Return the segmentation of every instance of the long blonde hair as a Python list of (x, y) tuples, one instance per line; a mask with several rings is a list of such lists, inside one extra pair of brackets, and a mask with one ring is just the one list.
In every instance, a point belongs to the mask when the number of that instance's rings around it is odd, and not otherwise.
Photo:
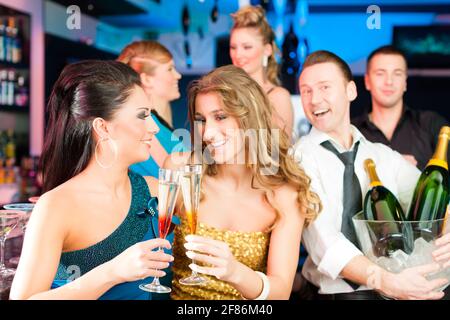
[[(303, 170), (288, 153), (290, 145), (288, 135), (282, 130), (274, 127), (272, 123), (272, 107), (262, 88), (243, 70), (232, 65), (218, 68), (190, 84), (188, 92), (188, 98), (189, 118), (193, 137), (199, 134), (195, 122), (195, 107), (197, 95), (208, 93), (216, 93), (223, 103), (224, 112), (237, 120), (240, 128), (244, 130), (253, 129), (259, 133), (263, 132), (267, 134), (267, 139), (262, 139), (257, 145), (248, 143), (247, 138), (244, 145), (249, 154), (259, 154), (255, 162), (251, 162), (246, 158), (246, 167), (252, 171), (252, 188), (255, 181), (266, 190), (266, 199), (268, 199), (268, 192), (273, 192), (274, 189), (287, 183), (293, 185), (298, 192), (298, 202), (301, 209), (305, 212), (306, 224), (315, 219), (322, 207), (319, 197), (310, 190), (310, 180)], [(275, 147), (272, 143), (272, 133), (271, 129), (278, 129), (279, 137), (278, 145), (279, 149), (278, 170), (270, 175), (261, 174), (265, 165), (263, 161), (267, 159), (272, 159), (273, 151)], [(205, 164), (205, 173), (210, 176), (217, 174), (217, 163)], [(206, 146), (202, 145), (202, 154)], [(275, 209), (278, 218), (280, 213)]]
[(141, 73), (145, 73), (149, 75), (153, 75), (156, 66), (155, 62), (160, 63), (167, 63), (174, 58), (173, 57), (169, 50), (161, 44), (155, 41), (147, 40), (142, 41), (136, 41), (130, 44), (123, 49), (117, 60), (128, 65), (133, 68), (136, 72)]
[(231, 15), (234, 21), (234, 24), (232, 30), (240, 28), (254, 28), (262, 36), (264, 44), (270, 44), (272, 47), (272, 53), (268, 60), (268, 64), (265, 73), (268, 80), (275, 85), (280, 85), (280, 81), (278, 77), (279, 68), (276, 59), (276, 54), (280, 53), (275, 41), (275, 35), (266, 18), (265, 11), (260, 5), (257, 6), (246, 6)]

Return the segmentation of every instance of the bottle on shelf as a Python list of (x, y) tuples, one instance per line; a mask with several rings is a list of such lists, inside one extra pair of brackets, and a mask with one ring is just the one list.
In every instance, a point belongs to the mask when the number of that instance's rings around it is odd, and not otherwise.
[(20, 107), (27, 106), (29, 97), (28, 92), (28, 90), (25, 84), (25, 77), (20, 75), (19, 75), (17, 79), (17, 88), (15, 94), (15, 104)]
[(383, 226), (382, 236), (377, 239), (377, 243), (374, 249), (375, 256), (388, 256), (398, 249), (400, 249), (407, 253), (412, 252), (411, 238), (412, 234), (406, 224), (403, 223), (406, 219), (403, 211), (397, 199), (391, 191), (384, 187), (379, 178), (376, 171), (376, 165), (372, 159), (365, 159), (364, 166), (370, 181), (370, 189), (365, 195), (363, 207), (363, 213), (366, 220), (384, 221)]
[(0, 131), (0, 159), (5, 159), (6, 157), (6, 151), (7, 137), (6, 132), (2, 131)]
[(11, 161), (12, 165), (13, 166), (14, 166), (16, 159), (16, 145), (15, 141), (14, 132), (12, 129), (8, 129), (7, 132), (7, 140), (5, 149), (5, 153), (6, 159)]
[(2, 184), (6, 183), (6, 156), (6, 155), (7, 135), (5, 131), (0, 131), (0, 184)]
[(15, 91), (15, 81), (16, 73), (14, 69), (10, 69), (9, 71), (8, 69), (8, 85), (7, 96), (7, 100), (6, 104), (10, 106), (14, 105)]
[(3, 131), (0, 131), (0, 185), (5, 183), (5, 174), (3, 164), (4, 166), (4, 160), (6, 157), (5, 153), (6, 139), (5, 135)]
[(4, 168), (2, 168), (2, 179), (4, 183), (8, 184), (12, 184), (16, 182), (16, 170), (15, 166), (16, 160), (16, 147), (14, 135), (14, 131), (11, 129), (9, 129), (3, 134), (2, 143), (4, 145), (3, 149), (4, 161), (2, 159), (2, 163), (4, 163)]
[(435, 151), (422, 173), (416, 185), (412, 200), (408, 213), (408, 219), (415, 221), (427, 221), (439, 219), (443, 219), (446, 214), (449, 201), (449, 177), (447, 157), (447, 153), (450, 136), (450, 127), (444, 125), (440, 130), (438, 141)]
[(15, 35), (12, 42), (12, 62), (14, 63), (18, 63), (22, 62), (22, 56), (23, 36), (23, 24), (21, 20), (18, 20), (18, 26), (14, 28), (15, 32), (14, 31)]
[(5, 46), (6, 38), (6, 26), (3, 18), (0, 17), (0, 62), (6, 60), (6, 50)]
[(12, 17), (8, 17), (8, 23), (6, 28), (5, 49), (5, 59), (8, 63), (13, 61), (13, 44), (16, 32), (14, 24), (14, 18)]
[(16, 174), (14, 166), (14, 159), (10, 158), (7, 158), (5, 162), (6, 166), (5, 167), (5, 183), (8, 184), (12, 184), (16, 182)]
[(4, 158), (1, 158), (0, 156), (0, 185), (5, 184), (5, 173), (4, 162)]
[(20, 175), (20, 189), (21, 199), (28, 200), (29, 198), (38, 194), (38, 190), (36, 182), (36, 172), (34, 166), (34, 159), (31, 157), (23, 157), (21, 162)]
[(1, 70), (0, 71), (0, 105), (7, 105), (8, 93), (9, 86), (8, 83), (8, 74), (7, 70), (3, 69)]

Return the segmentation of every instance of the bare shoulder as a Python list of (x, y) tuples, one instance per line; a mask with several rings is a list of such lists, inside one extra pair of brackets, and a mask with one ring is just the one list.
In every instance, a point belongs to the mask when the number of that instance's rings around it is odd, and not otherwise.
[(31, 219), (42, 222), (49, 226), (52, 225), (65, 232), (70, 224), (73, 216), (72, 212), (74, 207), (74, 201), (70, 187), (65, 186), (61, 186), (47, 192), (42, 195), (34, 207)]
[(279, 187), (274, 190), (274, 196), (276, 201), (277, 199), (277, 202), (284, 203), (287, 205), (289, 204), (293, 204), (297, 202), (298, 194), (298, 190), (291, 184), (286, 184)]
[(45, 211), (47, 215), (64, 208), (67, 201), (67, 193), (65, 188), (60, 188), (58, 187), (47, 192), (40, 196), (38, 201), (35, 206), (33, 213), (37, 211)]
[(279, 187), (274, 190), (274, 199), (276, 204), (286, 217), (296, 216), (298, 217), (303, 216), (302, 211), (299, 205), (298, 198), (298, 190), (291, 184), (286, 184)]
[(269, 95), (271, 99), (277, 99), (275, 100), (281, 99), (284, 101), (289, 100), (290, 101), (291, 96), (288, 90), (280, 86), (277, 86), (271, 91)]
[(269, 99), (272, 104), (274, 108), (287, 126), (292, 127), (293, 109), (290, 93), (286, 89), (282, 87), (275, 87), (269, 95)]
[(181, 167), (189, 162), (189, 157), (190, 159), (191, 153), (189, 152), (176, 152), (169, 155), (164, 162), (163, 167), (163, 168), (172, 169), (176, 169)]
[(158, 181), (155, 177), (149, 176), (144, 176), (144, 178), (147, 183), (149, 189), (152, 196), (157, 196), (158, 194)]

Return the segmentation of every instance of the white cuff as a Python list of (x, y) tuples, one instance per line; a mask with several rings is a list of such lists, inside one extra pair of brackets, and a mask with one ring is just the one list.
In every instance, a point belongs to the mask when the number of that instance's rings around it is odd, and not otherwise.
[(325, 253), (318, 266), (318, 271), (326, 275), (334, 280), (337, 279), (340, 274), (346, 265), (356, 256), (364, 254), (360, 250), (347, 239), (344, 237), (337, 241), (334, 245), (327, 249)]

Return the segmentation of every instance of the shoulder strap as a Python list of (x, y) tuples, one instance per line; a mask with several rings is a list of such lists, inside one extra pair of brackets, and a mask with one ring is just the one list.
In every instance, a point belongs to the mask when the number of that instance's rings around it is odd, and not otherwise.
[(134, 201), (142, 202), (146, 204), (152, 197), (147, 183), (143, 176), (134, 172), (130, 170), (128, 172), (132, 186), (132, 196)]
[(152, 110), (151, 113), (157, 118), (160, 123), (166, 127), (171, 131), (172, 131), (173, 133), (174, 129), (171, 125), (167, 123), (167, 121), (162, 118), (158, 113), (156, 110)]

